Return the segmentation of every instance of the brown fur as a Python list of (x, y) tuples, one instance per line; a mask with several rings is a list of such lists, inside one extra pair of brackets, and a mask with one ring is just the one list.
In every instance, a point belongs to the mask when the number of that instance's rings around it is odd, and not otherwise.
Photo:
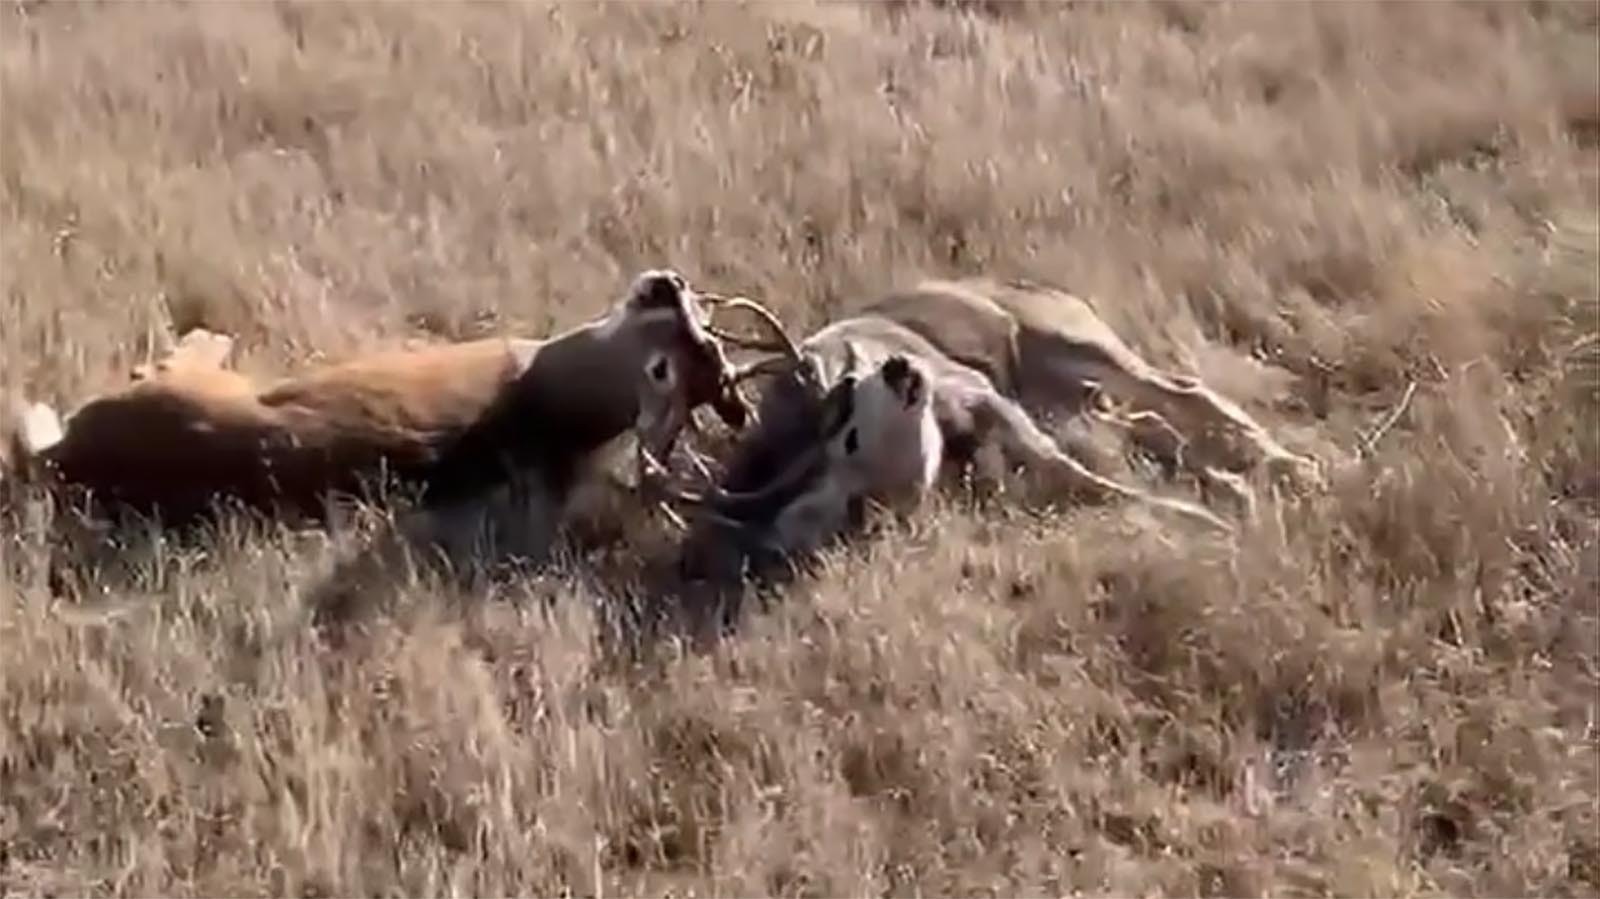
[(725, 361), (716, 342), (701, 330), (686, 285), (655, 285), (647, 272), (613, 313), (547, 340), (498, 338), (377, 353), (311, 369), (265, 386), (221, 366), (226, 352), (189, 338), (162, 364), (136, 372), (134, 384), (87, 403), (67, 420), (63, 439), (24, 460), (28, 468), (46, 473), (51, 484), (83, 489), (115, 506), (159, 513), (169, 521), (193, 518), (224, 496), (256, 508), (321, 518), (329, 495), (360, 493), (383, 472), (422, 486), (433, 501), (454, 502), (491, 488), (517, 469), (535, 469), (562, 493), (584, 456), (640, 420), (644, 361), (655, 356), (668, 359), (679, 374), (682, 397), (658, 399), (690, 409), (710, 402), (733, 424), (743, 419), (737, 396), (725, 388)]
[(165, 371), (87, 403), (70, 418), (64, 440), (39, 455), (61, 481), (134, 508), (181, 519), (201, 512), (214, 496), (231, 496), (250, 506), (316, 515), (328, 492), (357, 492), (362, 480), (386, 465), (401, 477), (414, 476), (438, 458), (442, 448), (481, 415), (517, 373), (517, 351), (528, 352), (528, 342), (494, 339), (415, 350), (385, 352), (292, 376), (264, 388), (242, 374), (224, 369)]

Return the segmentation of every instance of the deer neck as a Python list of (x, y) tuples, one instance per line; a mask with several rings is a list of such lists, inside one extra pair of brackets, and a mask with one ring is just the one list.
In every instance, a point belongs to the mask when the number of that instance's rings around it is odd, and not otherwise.
[(455, 502), (498, 484), (512, 471), (536, 471), (554, 496), (564, 496), (592, 453), (630, 428), (637, 418), (644, 342), (636, 330), (609, 318), (575, 328), (535, 346), (521, 361), (521, 372), (507, 385), (490, 410), (455, 441), (434, 464), (426, 478), (428, 502), (435, 504)]
[(640, 323), (609, 317), (577, 327), (555, 338), (540, 348), (523, 379), (550, 426), (564, 426), (574, 451), (588, 452), (620, 435), (633, 425), (639, 412), (639, 382), (647, 354), (648, 341)]

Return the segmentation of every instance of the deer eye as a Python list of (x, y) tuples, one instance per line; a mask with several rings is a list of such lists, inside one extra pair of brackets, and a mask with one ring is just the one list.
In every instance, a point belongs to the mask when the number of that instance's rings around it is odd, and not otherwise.
[(845, 450), (848, 455), (855, 455), (859, 450), (859, 433), (857, 427), (852, 427), (846, 432), (844, 444)]
[(670, 373), (670, 368), (666, 357), (663, 356), (658, 358), (648, 366), (648, 374), (651, 379), (659, 383), (664, 383), (668, 380)]

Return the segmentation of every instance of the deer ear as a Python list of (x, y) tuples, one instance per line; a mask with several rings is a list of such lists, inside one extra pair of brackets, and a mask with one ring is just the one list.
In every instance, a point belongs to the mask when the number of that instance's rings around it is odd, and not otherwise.
[(819, 434), (824, 439), (830, 439), (848, 424), (854, 415), (854, 400), (856, 381), (855, 375), (845, 375), (828, 393), (823, 399), (819, 421)]
[(656, 309), (672, 309), (688, 312), (688, 297), (690, 292), (686, 281), (681, 275), (671, 269), (651, 269), (640, 273), (633, 280), (628, 293), (627, 305), (638, 312)]

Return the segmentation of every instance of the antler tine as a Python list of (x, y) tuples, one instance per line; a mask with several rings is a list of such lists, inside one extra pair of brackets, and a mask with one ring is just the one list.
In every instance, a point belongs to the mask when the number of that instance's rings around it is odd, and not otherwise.
[(700, 294), (699, 298), (709, 306), (743, 309), (755, 315), (777, 340), (777, 346), (769, 344), (762, 347), (785, 354), (791, 362), (798, 362), (801, 357), (799, 347), (790, 336), (778, 317), (763, 305), (751, 299), (740, 296), (731, 297), (712, 294)]
[(787, 348), (776, 341), (769, 339), (757, 338), (743, 335), (712, 325), (705, 325), (704, 329), (719, 340), (737, 347), (775, 353), (787, 353)]
[(771, 372), (780, 371), (793, 363), (786, 357), (770, 357), (764, 359), (760, 359), (734, 368), (729, 377), (729, 383), (737, 384), (754, 377)]
[[(719, 511), (712, 496), (702, 493), (691, 493), (668, 483), (669, 471), (647, 448), (639, 447), (640, 487), (655, 494), (653, 504), (667, 519), (675, 529), (685, 532), (690, 531), (690, 525), (672, 505), (674, 501), (694, 507), (698, 516), (709, 519), (720, 525), (735, 528), (742, 527), (741, 523)], [(716, 493), (717, 489), (713, 485), (712, 492)]]
[(804, 474), (819, 451), (815, 449), (803, 454), (783, 472), (763, 487), (747, 492), (727, 490), (711, 482), (708, 472), (701, 472), (707, 480), (706, 488), (697, 492), (690, 492), (669, 483), (671, 472), (650, 449), (641, 444), (637, 448), (641, 485), (669, 500), (692, 506), (717, 519), (729, 522), (733, 521), (724, 511), (740, 505), (758, 503), (789, 487)]
[(711, 516), (721, 523), (738, 524), (712, 508), (715, 502), (705, 493), (690, 493), (669, 483), (670, 472), (647, 447), (639, 445), (638, 452), (640, 487), (656, 495), (655, 505), (679, 531), (688, 531), (689, 525), (670, 503), (676, 502), (695, 507), (700, 514)]

